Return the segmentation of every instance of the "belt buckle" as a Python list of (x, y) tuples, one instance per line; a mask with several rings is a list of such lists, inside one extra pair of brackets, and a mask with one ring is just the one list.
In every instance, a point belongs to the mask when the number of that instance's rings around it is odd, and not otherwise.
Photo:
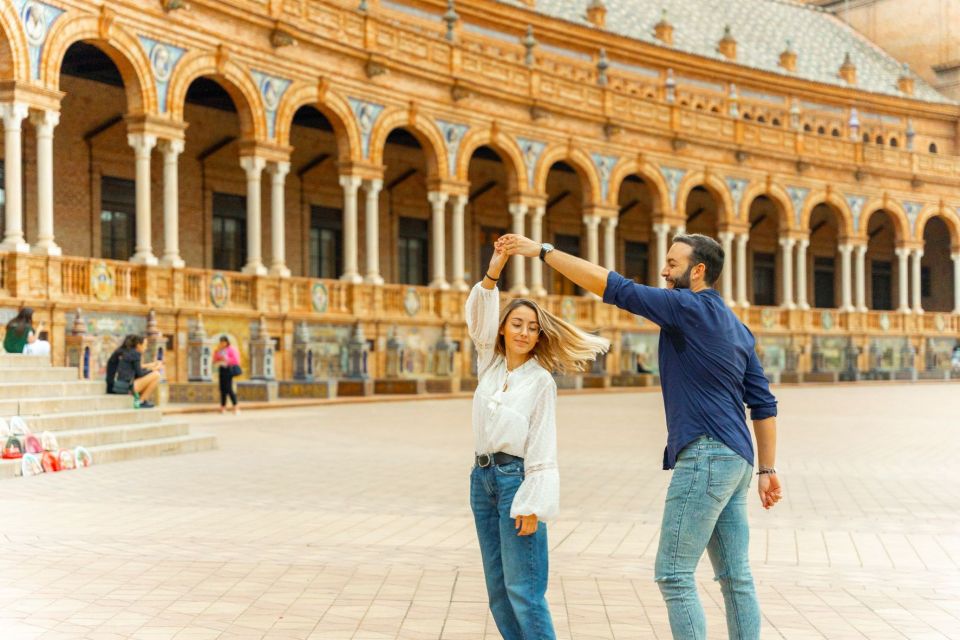
[(492, 461), (492, 455), (484, 453), (486, 454), (481, 454), (477, 456), (477, 462), (480, 468), (486, 468), (490, 466)]

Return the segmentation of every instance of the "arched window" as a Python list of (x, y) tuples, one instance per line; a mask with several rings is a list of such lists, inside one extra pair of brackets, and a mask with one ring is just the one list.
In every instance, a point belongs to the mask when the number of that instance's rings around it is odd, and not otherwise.
[(895, 148), (899, 146), (899, 144), (897, 138), (892, 137), (891, 139), (890, 137), (889, 144), (890, 146)]
[(869, 143), (870, 141), (870, 136), (868, 133), (864, 133), (862, 137), (863, 142), (865, 143)]
[(825, 127), (821, 126), (819, 128), (818, 126), (817, 133), (820, 135), (824, 135), (826, 134), (826, 130)]
[(774, 126), (778, 126), (777, 127), (781, 126), (781, 121), (777, 118), (773, 118), (772, 122), (770, 123)]
[(702, 103), (696, 103), (695, 108), (696, 110), (701, 111), (705, 108), (704, 107)]
[(766, 123), (766, 118), (762, 115), (761, 115), (757, 117), (757, 122), (762, 123)]
[(834, 128), (833, 130), (832, 128), (831, 135), (833, 137), (840, 137), (840, 132), (838, 129)]
[(720, 110), (718, 106), (715, 105), (710, 108), (710, 112), (713, 113), (720, 113)]
[(689, 101), (685, 100), (682, 100), (681, 102), (681, 106), (686, 107), (690, 106), (689, 105)]
[(883, 138), (882, 135), (878, 135), (875, 141), (877, 145), (884, 145), (885, 143)]
[(812, 127), (809, 123), (805, 123), (803, 127), (804, 132), (812, 132)]
[(743, 119), (748, 121), (752, 120), (752, 117), (750, 113), (744, 113), (743, 115)]
[(938, 148), (936, 144), (937, 143), (930, 143), (928, 150), (930, 153), (934, 154), (938, 153)]

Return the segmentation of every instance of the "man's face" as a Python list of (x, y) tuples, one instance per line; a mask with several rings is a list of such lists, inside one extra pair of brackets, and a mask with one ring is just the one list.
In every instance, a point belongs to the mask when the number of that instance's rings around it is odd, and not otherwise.
[(693, 248), (685, 243), (673, 243), (667, 254), (666, 264), (661, 272), (661, 276), (666, 280), (667, 287), (673, 289), (689, 289), (691, 274), (693, 267), (690, 258)]

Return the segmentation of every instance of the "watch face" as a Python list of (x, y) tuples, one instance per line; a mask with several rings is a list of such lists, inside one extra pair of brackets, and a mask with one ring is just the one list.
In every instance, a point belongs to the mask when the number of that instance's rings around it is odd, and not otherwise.
[(552, 244), (548, 243), (543, 243), (542, 246), (543, 250), (548, 251), (550, 251), (554, 250), (554, 246)]

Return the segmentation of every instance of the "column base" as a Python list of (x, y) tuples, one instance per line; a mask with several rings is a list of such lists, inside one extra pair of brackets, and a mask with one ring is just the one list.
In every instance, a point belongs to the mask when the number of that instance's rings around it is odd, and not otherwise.
[(740, 307), (745, 309), (751, 307), (750, 303), (744, 300), (741, 300), (736, 304)]
[(274, 276), (278, 276), (282, 278), (287, 278), (291, 276), (291, 271), (286, 265), (280, 264), (271, 265), (269, 270), (269, 274)]
[(779, 308), (787, 310), (792, 310), (796, 309), (796, 305), (794, 303), (790, 302), (790, 303), (781, 304)]
[(450, 284), (444, 280), (435, 280), (429, 284), (430, 288), (433, 288), (443, 290), (450, 290)]
[(267, 275), (268, 272), (265, 266), (261, 263), (257, 262), (258, 263), (249, 263), (243, 267), (242, 272), (243, 274), (252, 275)]
[(902, 314), (906, 314), (908, 315), (912, 313), (911, 309), (907, 307), (901, 307), (897, 309), (897, 312)]
[(355, 284), (360, 284), (363, 282), (363, 278), (357, 273), (344, 273), (339, 279), (344, 282)]
[(541, 286), (534, 286), (530, 291), (530, 295), (534, 297), (543, 297), (547, 295), (547, 292), (545, 288)]
[(178, 255), (164, 255), (160, 262), (161, 265), (174, 268), (181, 268), (185, 267), (185, 261)]
[(870, 310), (865, 306), (862, 306), (855, 309), (859, 312), (864, 313)]
[(4, 240), (0, 245), (0, 251), (4, 252), (23, 253), (30, 253), (30, 245), (22, 240), (14, 240), (8, 241)]
[(798, 305), (798, 309), (805, 311), (809, 310), (810, 309), (810, 305), (808, 303), (804, 302)]
[(457, 291), (465, 292), (470, 290), (470, 286), (463, 280), (461, 280), (453, 283), (452, 288)]
[(521, 296), (525, 296), (529, 295), (530, 291), (526, 286), (514, 286), (509, 289), (509, 293)]
[(146, 252), (139, 252), (134, 254), (130, 259), (130, 263), (154, 266), (158, 264), (158, 260), (152, 253)]
[(30, 250), (31, 253), (35, 255), (56, 256), (62, 256), (62, 250), (54, 241), (42, 241), (33, 246)]
[(913, 309), (912, 312), (915, 315), (922, 315), (926, 312), (921, 308), (919, 309)]
[(365, 283), (377, 286), (383, 285), (384, 281), (383, 277), (377, 273), (367, 274), (363, 279)]

